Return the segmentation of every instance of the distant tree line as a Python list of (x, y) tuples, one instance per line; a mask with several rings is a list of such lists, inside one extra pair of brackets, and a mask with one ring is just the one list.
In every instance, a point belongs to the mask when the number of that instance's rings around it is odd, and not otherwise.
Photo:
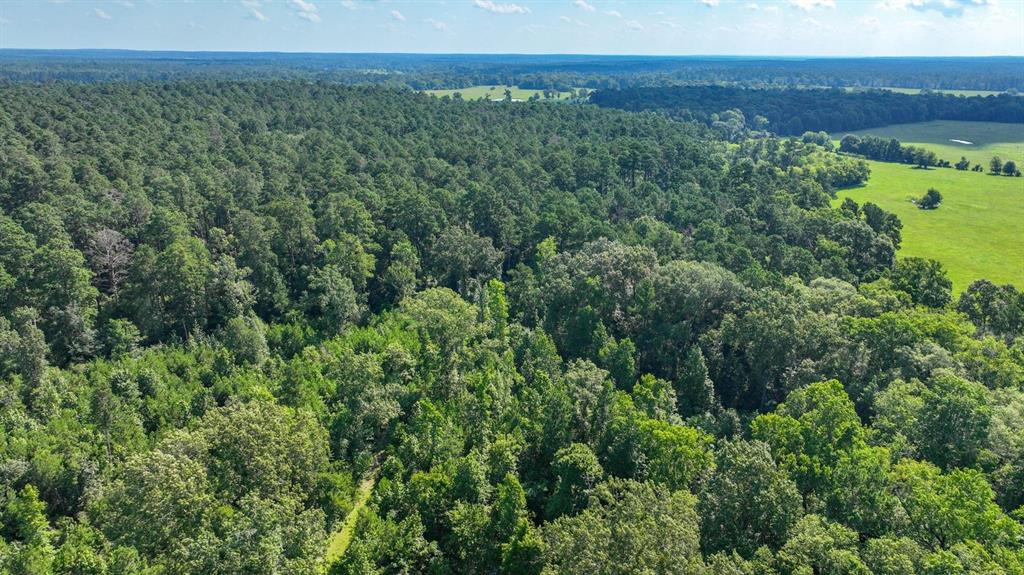
[(769, 130), (780, 135), (799, 135), (807, 131), (841, 132), (895, 124), (939, 120), (961, 120), (1024, 123), (1024, 98), (1011, 95), (965, 97), (936, 93), (910, 95), (884, 90), (858, 91), (854, 92), (838, 89), (751, 89), (717, 86), (679, 86), (658, 88), (635, 88), (615, 91), (599, 90), (590, 95), (590, 101), (602, 107), (611, 107), (634, 111), (662, 111), (675, 118), (712, 123), (714, 114), (730, 109), (739, 109), (747, 118), (762, 117), (767, 118)]
[(1023, 58), (890, 58), (794, 59), (565, 55), (247, 53), (203, 52), (147, 52), (91, 50), (0, 50), (0, 80), (14, 82), (67, 80), (81, 83), (151, 80), (293, 80), (401, 86), (417, 89), (455, 89), (478, 85), (516, 85), (529, 89), (565, 91), (572, 87), (611, 90), (650, 86), (672, 86), (716, 83), (752, 87), (795, 87), (904, 88), (1024, 91), (1024, 78), (1017, 71), (1024, 63)]

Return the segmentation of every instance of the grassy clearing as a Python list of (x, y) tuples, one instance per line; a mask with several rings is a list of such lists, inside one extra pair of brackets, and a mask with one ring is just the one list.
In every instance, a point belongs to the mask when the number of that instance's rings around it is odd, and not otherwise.
[[(525, 89), (514, 86), (490, 85), (479, 85), (460, 89), (442, 90), (428, 90), (425, 92), (441, 97), (446, 95), (451, 97), (457, 92), (461, 94), (463, 99), (468, 100), (475, 100), (483, 98), (494, 100), (502, 100), (506, 89), (510, 91), (513, 99), (525, 101), (535, 94), (543, 99), (543, 91), (534, 89)], [(557, 92), (557, 98), (551, 99), (567, 99), (569, 96), (569, 92)]]
[[(913, 124), (901, 124), (852, 132), (856, 135), (871, 135), (887, 138), (896, 137), (901, 143), (923, 147), (935, 151), (940, 158), (955, 163), (962, 155), (973, 163), (981, 163), (987, 171), (989, 159), (998, 154), (1003, 160), (1012, 159), (1020, 165), (1024, 162), (1024, 125), (1014, 124), (983, 122), (948, 121), (933, 121)], [(833, 136), (838, 141), (846, 133), (838, 133)], [(955, 139), (972, 143), (964, 144), (951, 141)]]
[[(909, 166), (871, 161), (871, 180), (862, 187), (840, 191), (836, 204), (848, 197), (862, 204), (868, 200), (896, 214), (903, 223), (903, 241), (899, 257), (915, 256), (931, 258), (942, 262), (952, 280), (954, 292), (959, 293), (975, 280), (984, 278), (997, 283), (1010, 283), (1024, 288), (1024, 178), (1005, 177), (946, 169), (919, 170)], [(941, 206), (934, 210), (920, 210), (909, 200), (919, 198), (931, 187), (938, 189), (944, 197)]]
[(357, 522), (360, 514), (368, 502), (376, 482), (376, 472), (369, 475), (360, 485), (357, 491), (355, 501), (352, 509), (346, 517), (340, 529), (334, 532), (328, 537), (327, 548), (325, 555), (325, 561), (327, 565), (331, 565), (342, 557), (350, 544), (354, 535)]
[[(930, 91), (961, 96), (987, 96), (998, 95), (1004, 93), (999, 91), (979, 90), (938, 89)], [(900, 93), (914, 95), (922, 93), (922, 88), (909, 88), (887, 87), (881, 87), (880, 89)], [(848, 91), (861, 91), (866, 90), (859, 88), (849, 88)]]

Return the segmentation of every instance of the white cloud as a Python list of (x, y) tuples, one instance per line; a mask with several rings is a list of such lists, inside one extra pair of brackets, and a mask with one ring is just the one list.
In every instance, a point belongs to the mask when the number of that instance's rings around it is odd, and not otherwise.
[(931, 11), (937, 12), (947, 17), (959, 17), (964, 15), (966, 8), (980, 7), (985, 6), (995, 6), (994, 0), (882, 0), (879, 6), (886, 10), (899, 9), (911, 9), (922, 12)]
[(349, 10), (354, 10), (356, 9), (356, 5), (354, 1), (355, 0), (342, 0), (341, 3), (342, 7), (343, 7)]
[(719, 5), (720, 1), (721, 0), (699, 0), (702, 4), (708, 7), (715, 7)]
[(104, 20), (111, 20), (112, 18), (110, 14), (99, 8), (94, 8), (94, 15), (98, 18)]
[(289, 0), (289, 2), (296, 11), (296, 15), (313, 23), (319, 23), (321, 20), (317, 7), (314, 3), (304, 0)]
[(604, 14), (612, 17), (618, 18), (622, 18), (623, 16), (619, 11), (615, 10), (610, 10), (605, 12), (604, 13)]
[(670, 21), (666, 20), (658, 22), (658, 25), (664, 27), (672, 29), (677, 29), (680, 27), (677, 23)]
[(574, 0), (573, 4), (578, 7), (586, 11), (591, 12), (595, 12), (596, 8), (585, 0)]
[(760, 9), (760, 6), (756, 3), (749, 3), (744, 6), (749, 10), (756, 11)]
[(806, 11), (810, 11), (817, 8), (835, 8), (836, 4), (835, 0), (789, 0), (789, 6)]
[(400, 22), (406, 22), (406, 17), (402, 13), (397, 10), (391, 10), (390, 15), (393, 20)]
[(497, 3), (492, 0), (474, 0), (474, 5), (479, 8), (495, 13), (502, 14), (526, 14), (530, 13), (530, 8), (512, 3)]
[(631, 20), (625, 23), (626, 28), (631, 30), (640, 31), (644, 30), (644, 26), (639, 22), (635, 20)]
[(448, 31), (448, 26), (445, 22), (432, 18), (427, 18), (425, 21), (433, 27), (436, 31)]
[(768, 5), (770, 6), (765, 6), (762, 10), (763, 12), (768, 13), (777, 13), (779, 9), (778, 6), (772, 5)]
[(248, 10), (251, 17), (256, 20), (262, 22), (270, 21), (268, 17), (264, 15), (260, 9), (262, 3), (258, 0), (241, 0), (241, 5)]

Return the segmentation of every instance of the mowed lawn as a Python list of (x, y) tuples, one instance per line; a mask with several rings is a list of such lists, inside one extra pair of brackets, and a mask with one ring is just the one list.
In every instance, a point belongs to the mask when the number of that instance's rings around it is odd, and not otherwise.
[[(934, 121), (912, 124), (901, 124), (850, 132), (856, 135), (871, 135), (887, 138), (894, 137), (904, 144), (919, 146), (935, 151), (939, 158), (954, 163), (964, 156), (974, 164), (980, 163), (987, 171), (989, 162), (993, 156), (1000, 156), (1003, 160), (1012, 159), (1020, 166), (1024, 161), (1024, 125), (987, 122), (943, 121)], [(832, 135), (837, 142), (846, 132)], [(951, 140), (962, 140), (972, 144), (957, 143)]]
[[(535, 89), (524, 89), (516, 86), (490, 85), (482, 85), (458, 89), (438, 90), (426, 90), (426, 92), (441, 97), (446, 95), (453, 96), (457, 91), (464, 100), (476, 100), (482, 98), (493, 100), (502, 100), (506, 89), (510, 91), (512, 99), (525, 101), (535, 94), (543, 99), (543, 91)], [(559, 92), (556, 99), (565, 99), (569, 97), (569, 92)]]
[[(847, 196), (860, 204), (869, 201), (896, 214), (903, 223), (903, 243), (898, 257), (917, 256), (938, 260), (943, 264), (953, 283), (954, 292), (959, 293), (977, 279), (984, 278), (999, 284), (1010, 283), (1024, 289), (1024, 178), (994, 176), (945, 168), (921, 170), (905, 165), (870, 161), (871, 175), (868, 183), (861, 187), (839, 191), (837, 205)], [(928, 188), (936, 188), (942, 193), (942, 205), (936, 210), (919, 210), (910, 200), (924, 195)]]

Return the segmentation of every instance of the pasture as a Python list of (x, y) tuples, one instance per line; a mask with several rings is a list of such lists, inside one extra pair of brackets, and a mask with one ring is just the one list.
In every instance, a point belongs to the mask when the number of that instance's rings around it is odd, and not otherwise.
[[(984, 173), (964, 172), (950, 168), (918, 169), (907, 165), (870, 161), (871, 177), (865, 186), (839, 191), (837, 205), (847, 196), (860, 204), (870, 201), (897, 215), (903, 223), (903, 243), (898, 255), (902, 257), (913, 256), (931, 258), (941, 262), (952, 280), (954, 293), (959, 293), (977, 279), (984, 278), (999, 284), (1011, 283), (1020, 288), (1024, 287), (1024, 178), (993, 176)], [(930, 188), (938, 188), (943, 198), (941, 206), (934, 210), (919, 210), (910, 200), (920, 198)]]
[[(990, 96), (1002, 94), (1004, 92), (987, 90), (972, 90), (950, 89), (934, 89), (929, 91), (939, 93), (970, 97), (971, 96)], [(920, 88), (883, 87), (879, 89), (900, 93), (915, 95), (924, 91)]]
[[(987, 171), (989, 159), (998, 154), (1003, 160), (1012, 159), (1019, 165), (1024, 164), (1024, 125), (1003, 123), (955, 121), (933, 121), (910, 124), (900, 124), (851, 132), (837, 133), (832, 136), (838, 141), (847, 133), (861, 136), (866, 135), (898, 139), (901, 143), (921, 147), (935, 151), (939, 158), (954, 163), (964, 156), (974, 164), (980, 163)], [(952, 140), (958, 140), (969, 143), (959, 143)]]
[[(515, 86), (491, 85), (480, 85), (465, 88), (438, 90), (426, 90), (425, 92), (441, 97), (446, 96), (450, 97), (459, 92), (464, 100), (475, 100), (483, 98), (491, 100), (502, 100), (506, 89), (510, 91), (512, 99), (525, 101), (535, 94), (543, 99), (543, 91), (535, 89), (526, 89)], [(557, 92), (553, 99), (563, 100), (569, 98), (569, 92)]]

